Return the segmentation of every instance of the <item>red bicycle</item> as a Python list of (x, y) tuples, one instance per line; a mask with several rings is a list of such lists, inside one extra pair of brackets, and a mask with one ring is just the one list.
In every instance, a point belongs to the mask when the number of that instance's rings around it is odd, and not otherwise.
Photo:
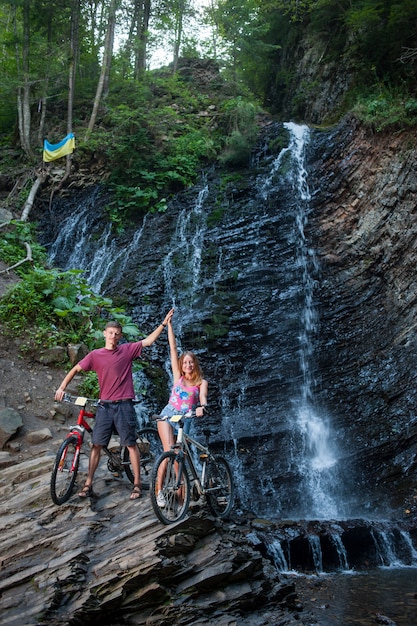
[[(94, 418), (98, 400), (65, 394), (63, 400), (74, 404), (80, 407), (76, 425), (71, 427), (70, 431), (58, 450), (53, 467), (50, 484), (51, 498), (55, 504), (60, 505), (68, 501), (73, 492), (79, 468), (81, 450), (86, 432), (91, 434), (93, 429), (86, 420)], [(152, 468), (154, 460), (164, 451), (156, 428), (150, 426), (138, 430), (136, 440), (140, 455), (142, 489), (149, 489)], [(134, 477), (130, 462), (128, 447), (118, 447), (114, 448), (102, 447), (103, 452), (108, 456), (107, 466), (109, 471), (120, 476), (125, 475), (133, 485)], [(91, 410), (86, 410), (88, 405)]]

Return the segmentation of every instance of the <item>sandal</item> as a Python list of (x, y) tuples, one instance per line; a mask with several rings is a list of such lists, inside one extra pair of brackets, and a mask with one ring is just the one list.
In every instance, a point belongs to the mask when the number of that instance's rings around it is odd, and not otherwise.
[(82, 489), (78, 494), (79, 497), (82, 498), (87, 498), (92, 496), (92, 485), (85, 485)]
[(141, 498), (141, 487), (138, 485), (134, 485), (130, 496), (130, 500), (135, 500)]

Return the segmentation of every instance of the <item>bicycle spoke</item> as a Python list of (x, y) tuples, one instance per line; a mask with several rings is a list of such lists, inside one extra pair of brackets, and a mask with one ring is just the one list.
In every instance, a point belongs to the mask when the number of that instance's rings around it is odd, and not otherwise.
[(210, 458), (207, 464), (207, 473), (205, 491), (208, 505), (212, 513), (219, 517), (226, 517), (229, 513), (233, 505), (234, 492), (234, 488), (232, 476), (230, 468), (226, 460), (222, 457), (217, 456)]
[(139, 431), (137, 441), (140, 453), (141, 461), (140, 463), (141, 467), (141, 471), (142, 489), (150, 489), (152, 474), (152, 469), (156, 460), (163, 451), (162, 443), (156, 429), (150, 428), (145, 428)]
[(50, 490), (52, 499), (54, 503), (60, 505), (67, 501), (71, 496), (75, 482), (78, 470), (79, 457), (77, 451), (77, 441), (76, 437), (70, 437), (62, 443), (56, 457), (51, 477)]
[[(177, 455), (173, 452), (167, 452), (160, 456), (154, 466), (152, 478), (151, 501), (155, 512), (159, 519), (165, 524), (169, 524), (184, 518), (188, 510), (190, 497), (190, 488), (188, 476), (183, 470), (181, 473), (181, 482), (178, 486), (178, 477), (179, 465), (177, 459)], [(160, 491), (158, 486), (160, 484)]]
[[(140, 455), (140, 459), (141, 481), (143, 490), (149, 490), (150, 486), (153, 464), (163, 450), (159, 435), (156, 429), (151, 427), (146, 427), (137, 432), (137, 437), (136, 441)], [(134, 483), (134, 477), (130, 462), (129, 450), (125, 447), (122, 452), (122, 464), (125, 472), (130, 482)]]

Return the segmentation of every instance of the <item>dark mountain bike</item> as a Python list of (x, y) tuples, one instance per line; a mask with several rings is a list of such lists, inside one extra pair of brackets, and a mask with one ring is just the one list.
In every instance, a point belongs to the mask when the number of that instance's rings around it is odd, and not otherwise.
[[(55, 504), (60, 505), (68, 501), (73, 492), (79, 468), (80, 455), (84, 439), (85, 432), (92, 433), (92, 428), (86, 420), (95, 418), (95, 411), (98, 401), (82, 397), (65, 394), (63, 400), (74, 404), (80, 407), (76, 425), (71, 427), (70, 431), (58, 450), (53, 467), (50, 484), (51, 498)], [(161, 442), (156, 428), (150, 426), (138, 430), (136, 442), (140, 453), (140, 461), (142, 489), (150, 489), (151, 472), (153, 463), (163, 450)], [(134, 477), (130, 462), (128, 447), (116, 447), (111, 449), (102, 447), (104, 454), (108, 457), (107, 466), (109, 471), (122, 477), (124, 473), (133, 485)], [(87, 404), (92, 410), (87, 410)]]
[[(165, 416), (152, 416), (156, 420), (168, 420), (174, 423), (178, 423), (178, 432), (176, 441), (170, 451), (163, 452), (153, 464), (151, 489), (150, 493), (152, 506), (159, 520), (166, 525), (179, 521), (184, 518), (188, 511), (191, 498), (196, 501), (204, 497), (211, 512), (217, 517), (223, 518), (227, 517), (233, 507), (234, 493), (234, 484), (232, 474), (227, 461), (222, 456), (211, 454), (208, 445), (209, 432), (205, 431), (207, 442), (205, 446), (184, 433), (184, 421), (196, 416), (194, 411), (169, 418)], [(193, 458), (190, 446), (194, 448), (199, 458), (200, 469), (197, 469), (197, 463)]]

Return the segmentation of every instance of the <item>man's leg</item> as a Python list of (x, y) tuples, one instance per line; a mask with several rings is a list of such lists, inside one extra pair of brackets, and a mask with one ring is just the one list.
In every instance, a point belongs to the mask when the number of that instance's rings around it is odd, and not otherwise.
[(134, 476), (134, 485), (140, 487), (141, 487), (140, 468), (140, 453), (136, 444), (132, 446), (127, 446), (128, 448), (130, 459)]
[(98, 466), (100, 460), (102, 445), (93, 444), (90, 454), (88, 472), (84, 487), (78, 495), (85, 498), (90, 496), (92, 492), (92, 484), (95, 472)]
[(136, 443), (136, 432), (137, 426), (136, 413), (132, 401), (118, 403), (113, 418), (115, 427), (119, 435), (121, 445), (126, 446), (129, 452), (130, 461), (134, 477), (134, 484), (130, 499), (134, 500), (141, 497), (140, 457), (139, 449)]

